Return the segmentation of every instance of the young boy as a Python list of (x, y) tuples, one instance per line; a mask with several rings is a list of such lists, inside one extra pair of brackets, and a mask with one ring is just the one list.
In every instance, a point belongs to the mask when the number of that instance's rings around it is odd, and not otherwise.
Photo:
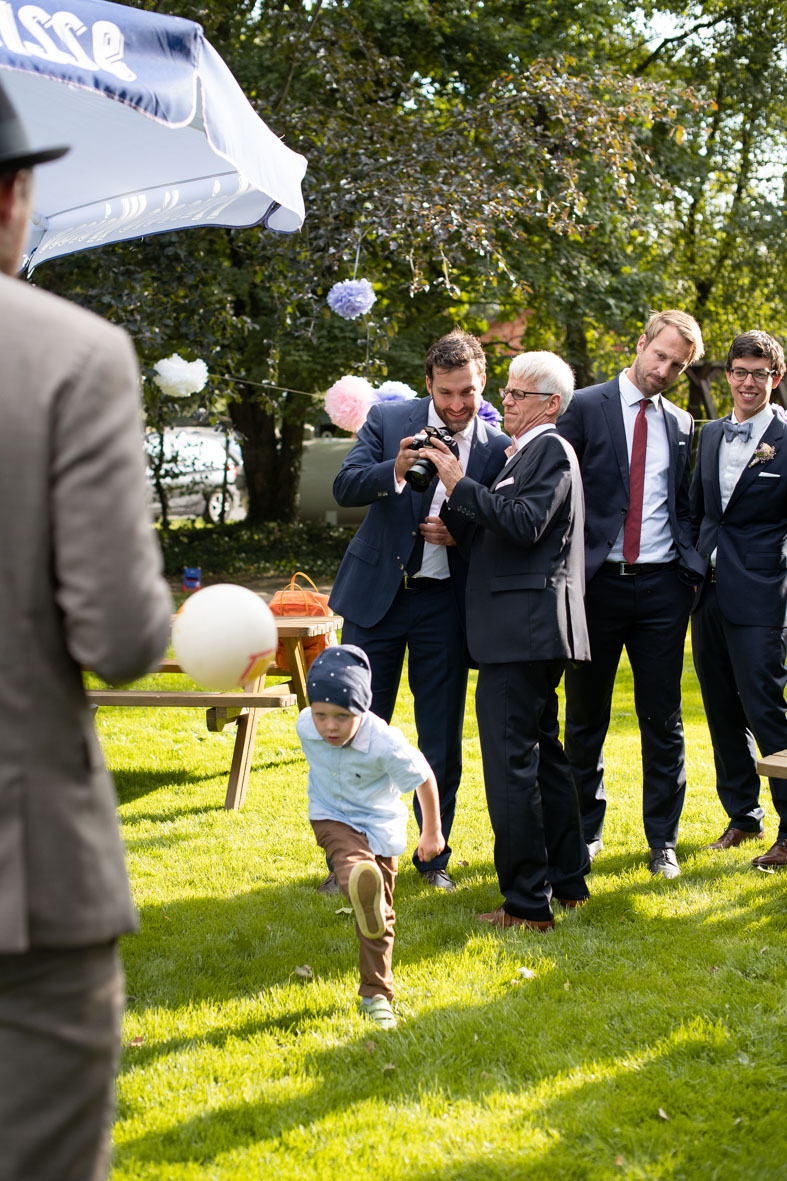
[(426, 862), (443, 850), (436, 779), (422, 753), (408, 743), (401, 731), (371, 713), (371, 668), (366, 654), (353, 644), (327, 648), (308, 669), (307, 689), (310, 705), (301, 712), (295, 727), (309, 766), (308, 784), (309, 816), (318, 844), (325, 850), (342, 892), (348, 895), (355, 912), (359, 945), (361, 1010), (384, 1029), (397, 1027), (391, 1004), (393, 997), (392, 957), (394, 934), (393, 892), (400, 854), (406, 850), (407, 811), (399, 795), (416, 790), (424, 818), (417, 856)]

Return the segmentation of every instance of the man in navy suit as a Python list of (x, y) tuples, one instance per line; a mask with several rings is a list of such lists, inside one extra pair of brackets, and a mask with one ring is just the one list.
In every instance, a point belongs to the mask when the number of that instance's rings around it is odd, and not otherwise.
[[(772, 390), (786, 373), (783, 348), (765, 332), (754, 330), (736, 336), (728, 353), (726, 372), (734, 405), (730, 417), (708, 423), (701, 431), (691, 495), (691, 512), (697, 548), (710, 568), (692, 618), (692, 647), (713, 745), (718, 795), (730, 821), (724, 832), (709, 848), (726, 849), (763, 836), (755, 742), (764, 756), (787, 748), (784, 689), (787, 678), (787, 426), (769, 404)], [(776, 843), (752, 863), (763, 867), (787, 865), (787, 780), (771, 779), (771, 795), (780, 820)]]
[[(364, 521), (349, 545), (337, 575), (330, 598), (331, 608), (344, 617), (343, 642), (357, 645), (368, 654), (372, 670), (372, 711), (390, 722), (394, 709), (406, 650), (419, 746), (435, 773), (440, 796), (441, 826), (446, 845), (442, 853), (425, 864), (414, 855), (413, 862), (429, 884), (448, 891), (456, 888), (446, 869), (451, 852), (449, 840), (462, 768), (462, 736), (468, 665), (464, 625), (466, 566), (439, 514), (446, 492), (436, 473), (426, 491), (415, 491), (405, 479), (407, 471), (430, 449), (410, 450), (413, 437), (428, 424), (453, 432), (463, 470), (480, 483), (488, 486), (503, 466), (508, 439), (501, 431), (477, 417), (486, 380), (486, 358), (478, 339), (457, 329), (431, 346), (425, 361), (428, 399), (374, 405), (335, 481), (332, 492), (341, 507), (370, 506)], [(421, 814), (416, 800), (413, 806), (420, 829)], [(330, 877), (321, 888), (327, 892), (332, 886)]]
[(567, 660), (585, 661), (589, 654), (584, 612), (583, 502), (580, 472), (573, 449), (555, 432), (555, 422), (572, 398), (574, 381), (571, 369), (552, 352), (535, 352), (518, 355), (510, 363), (508, 388), (503, 391), (506, 429), (514, 440), (510, 455), (490, 490), (468, 478), (445, 448), (436, 461), (449, 496), (442, 514), (469, 559), (467, 590), (467, 628), (470, 653), (479, 665), (476, 704), (488, 807), (495, 838), (494, 858), (504, 904), (476, 918), (496, 927), (523, 927), (543, 931), (554, 928), (552, 899), (571, 909), (583, 904), (588, 895), (584, 877), (590, 864), (583, 836), (577, 794), (559, 737), (557, 688)]
[(558, 425), (559, 432), (575, 447), (582, 474), (585, 498), (586, 611), (590, 640), (591, 662), (566, 669), (565, 747), (580, 798), (585, 836), (591, 859), (601, 850), (606, 802), (603, 747), (609, 724), (614, 683), (622, 649), (626, 648), (634, 677), (635, 703), (641, 738), (643, 781), (643, 815), (651, 875), (673, 878), (680, 874), (675, 848), (686, 783), (680, 684), (686, 631), (694, 591), (704, 565), (692, 545), (689, 509), (690, 463), (694, 423), (690, 415), (667, 400), (662, 394), (704, 350), (700, 329), (694, 318), (676, 309), (652, 314), (642, 332), (633, 364), (613, 380), (578, 391)]

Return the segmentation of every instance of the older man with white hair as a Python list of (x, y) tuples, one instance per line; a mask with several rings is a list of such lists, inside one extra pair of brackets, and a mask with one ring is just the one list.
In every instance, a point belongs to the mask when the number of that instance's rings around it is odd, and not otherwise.
[(446, 447), (433, 457), (449, 496), (442, 515), (469, 562), (467, 590), (467, 630), (469, 651), (479, 667), (476, 705), (488, 806), (495, 839), (495, 863), (504, 904), (477, 918), (496, 927), (522, 927), (542, 931), (554, 928), (553, 899), (569, 909), (582, 905), (588, 895), (584, 877), (590, 863), (582, 833), (578, 798), (559, 737), (557, 687), (567, 662), (590, 658), (584, 612), (584, 517), (582, 484), (574, 449), (555, 431), (555, 423), (570, 401), (574, 387), (573, 372), (559, 357), (547, 351), (520, 354), (511, 362), (507, 387), (502, 390), (505, 431), (514, 439), (507, 462), (489, 489), (466, 477)]

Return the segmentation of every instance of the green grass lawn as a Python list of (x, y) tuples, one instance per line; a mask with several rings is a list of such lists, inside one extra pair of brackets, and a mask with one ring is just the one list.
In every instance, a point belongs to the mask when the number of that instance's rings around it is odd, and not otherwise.
[[(559, 914), (550, 934), (480, 928), (473, 914), (499, 904), (472, 704), (465, 726), (465, 771), (452, 841), (458, 891), (450, 896), (424, 888), (404, 856), (396, 891), (397, 933), (394, 959), (399, 1029), (382, 1033), (356, 1012), (356, 945), (351, 917), (338, 900), (314, 893), (326, 870), (306, 816), (305, 767), (294, 733), (294, 711), (262, 718), (247, 801), (241, 814), (222, 810), (234, 733), (208, 734), (199, 710), (101, 710), (97, 724), (117, 785), (141, 932), (123, 942), (129, 994), (118, 1096), (113, 1180), (226, 1181), (231, 1178), (439, 1181), (655, 1179), (770, 1179), (787, 1177), (785, 933), (787, 929), (787, 872), (768, 874), (750, 868), (751, 846), (716, 855), (700, 851), (726, 824), (715, 794), (711, 751), (689, 658), (683, 686), (690, 781), (678, 850), (683, 876), (672, 882), (649, 878), (642, 827), (639, 745), (629, 673), (621, 670), (607, 752), (609, 806), (604, 850), (588, 879), (593, 897), (582, 911)], [(410, 702), (403, 693), (397, 721), (414, 740)], [(776, 838), (775, 813), (767, 800), (767, 837)]]

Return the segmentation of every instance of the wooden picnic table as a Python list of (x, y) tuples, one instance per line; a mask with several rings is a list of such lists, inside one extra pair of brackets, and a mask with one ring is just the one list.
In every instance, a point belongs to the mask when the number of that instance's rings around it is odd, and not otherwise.
[[(218, 733), (230, 722), (237, 727), (225, 803), (225, 809), (239, 810), (245, 800), (259, 719), (262, 712), (275, 708), (285, 708), (297, 704), (300, 710), (307, 705), (304, 639), (336, 632), (344, 622), (340, 616), (333, 615), (326, 617), (295, 616), (275, 617), (279, 637), (285, 648), (287, 669), (271, 664), (263, 674), (240, 691), (212, 692), (195, 689), (159, 689), (87, 690), (87, 698), (91, 704), (100, 707), (117, 706), (159, 708), (197, 707), (206, 709), (207, 728)], [(183, 673), (176, 659), (165, 658), (157, 671), (163, 674)], [(265, 686), (266, 678), (279, 676), (288, 679)]]

